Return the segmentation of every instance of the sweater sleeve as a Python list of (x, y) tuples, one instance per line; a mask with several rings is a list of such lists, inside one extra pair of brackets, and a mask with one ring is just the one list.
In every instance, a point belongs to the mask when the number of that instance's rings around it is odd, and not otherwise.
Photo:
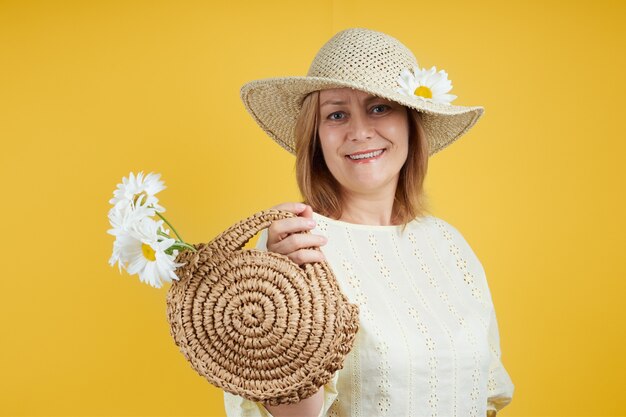
[(487, 338), (490, 354), (490, 362), (488, 374), (487, 389), (487, 417), (493, 417), (498, 412), (512, 401), (514, 390), (514, 385), (501, 360), (502, 355), (501, 351), (498, 324), (492, 297), (485, 271), (482, 264), (467, 241), (457, 228), (447, 222), (441, 221), (451, 234), (453, 240), (458, 244), (459, 248), (469, 263), (472, 270), (478, 273), (477, 282), (487, 300), (486, 307), (489, 311), (489, 320)]
[(488, 401), (487, 410), (492, 411), (492, 415), (498, 412), (512, 401), (514, 390), (514, 385), (501, 360), (501, 355), (499, 333), (495, 310), (492, 305), (491, 312), (488, 339), (491, 355), (491, 361), (489, 369), (488, 386)]
[(266, 251), (267, 249), (268, 229), (266, 228), (259, 233), (259, 237), (255, 247), (256, 249)]
[[(262, 403), (248, 400), (240, 396), (229, 393), (224, 391), (224, 404), (227, 417), (273, 417), (271, 413), (268, 411)], [(328, 411), (338, 394), (337, 387), (337, 383), (339, 371), (337, 371), (332, 378), (324, 387), (324, 401), (318, 417), (324, 417)], [(266, 244), (268, 231), (265, 229), (260, 232), (256, 247), (259, 250), (267, 250)]]

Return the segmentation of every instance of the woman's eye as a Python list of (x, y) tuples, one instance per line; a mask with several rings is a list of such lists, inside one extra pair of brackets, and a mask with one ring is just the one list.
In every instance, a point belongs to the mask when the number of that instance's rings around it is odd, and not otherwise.
[[(327, 117), (331, 120), (339, 120), (342, 118), (338, 116), (342, 116), (344, 115), (340, 112), (334, 112), (336, 113), (332, 113)], [(339, 117), (334, 117), (337, 116)]]
[[(376, 113), (381, 113), (388, 109), (389, 107), (389, 106), (381, 104), (379, 105), (374, 106), (372, 110)], [(376, 110), (379, 109), (379, 111)]]

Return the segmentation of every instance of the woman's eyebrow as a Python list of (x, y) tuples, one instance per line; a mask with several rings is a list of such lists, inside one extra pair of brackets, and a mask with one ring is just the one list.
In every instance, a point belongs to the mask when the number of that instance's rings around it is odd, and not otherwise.
[(321, 104), (321, 107), (328, 105), (341, 105), (346, 104), (346, 101), (333, 99), (330, 99)]
[[(320, 108), (321, 107), (328, 105), (343, 105), (348, 103), (345, 100), (341, 99), (329, 99), (321, 104)], [(379, 100), (379, 99), (384, 100), (379, 97), (375, 96), (372, 95), (365, 99), (365, 102), (368, 103), (372, 101)]]

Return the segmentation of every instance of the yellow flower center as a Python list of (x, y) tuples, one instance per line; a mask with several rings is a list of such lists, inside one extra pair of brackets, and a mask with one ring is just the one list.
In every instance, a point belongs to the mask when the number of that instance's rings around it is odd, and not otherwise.
[(144, 196), (142, 203), (145, 203), (148, 197), (148, 194), (144, 191), (140, 192), (142, 193), (138, 193), (133, 196), (133, 203), (136, 205), (138, 201), (141, 196)]
[(432, 97), (432, 92), (428, 87), (424, 86), (419, 86), (419, 87), (415, 89), (414, 94), (417, 96), (422, 96), (422, 97), (431, 99)]
[(142, 244), (142, 251), (145, 258), (150, 261), (155, 261), (156, 259), (155, 252), (151, 247), (150, 245), (143, 243)]

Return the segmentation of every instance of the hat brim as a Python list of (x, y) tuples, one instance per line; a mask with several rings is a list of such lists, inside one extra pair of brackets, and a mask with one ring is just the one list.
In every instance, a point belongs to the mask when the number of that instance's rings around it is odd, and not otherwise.
[(392, 90), (363, 85), (357, 83), (321, 77), (281, 77), (256, 80), (246, 83), (241, 87), (240, 96), (247, 110), (258, 124), (271, 138), (288, 151), (295, 155), (295, 143), (294, 128), (304, 97), (311, 92), (326, 89), (347, 87), (367, 92), (373, 95), (388, 99), (419, 111), (422, 115), (423, 126), (429, 145), (429, 155), (432, 155), (453, 143), (470, 129), (484, 113), (483, 106), (460, 106), (448, 104), (436, 103), (418, 96), (411, 97)]

